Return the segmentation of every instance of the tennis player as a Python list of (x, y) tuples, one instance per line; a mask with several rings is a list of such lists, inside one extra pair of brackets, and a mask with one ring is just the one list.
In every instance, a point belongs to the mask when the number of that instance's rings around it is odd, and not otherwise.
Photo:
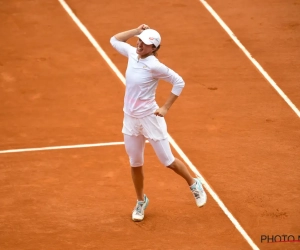
[[(111, 44), (119, 53), (128, 58), (128, 63), (126, 73), (126, 88), (123, 107), (124, 115), (122, 132), (124, 135), (125, 148), (128, 155), (131, 167), (131, 174), (137, 197), (137, 202), (132, 214), (132, 221), (142, 221), (144, 218), (144, 212), (148, 205), (149, 201), (148, 197), (144, 193), (144, 176), (143, 171), (145, 140), (147, 139), (153, 147), (158, 158), (162, 164), (184, 178), (189, 186), (198, 207), (204, 206), (207, 200), (207, 196), (199, 179), (192, 177), (184, 163), (173, 156), (168, 139), (167, 126), (164, 117), (183, 90), (185, 83), (179, 75), (159, 61), (156, 56), (161, 44), (161, 36), (157, 31), (152, 29), (146, 24), (142, 24), (137, 28), (119, 33), (113, 36), (110, 40)], [(155, 99), (155, 94), (159, 79), (163, 79), (173, 85), (171, 92), (164, 105), (159, 107)], [(136, 47), (132, 46), (125, 41), (133, 37), (138, 37)]]

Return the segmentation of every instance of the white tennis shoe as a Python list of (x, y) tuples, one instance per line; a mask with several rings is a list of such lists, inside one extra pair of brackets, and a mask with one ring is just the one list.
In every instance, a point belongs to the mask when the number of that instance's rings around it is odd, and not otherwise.
[(201, 183), (200, 179), (196, 178), (194, 178), (195, 182), (191, 187), (190, 185), (191, 192), (193, 193), (196, 203), (196, 204), (199, 208), (204, 206), (206, 204), (207, 200), (207, 196), (205, 192)]
[(142, 221), (144, 218), (144, 210), (147, 208), (149, 201), (148, 197), (144, 194), (144, 201), (137, 201), (136, 205), (132, 213), (132, 220), (136, 222)]

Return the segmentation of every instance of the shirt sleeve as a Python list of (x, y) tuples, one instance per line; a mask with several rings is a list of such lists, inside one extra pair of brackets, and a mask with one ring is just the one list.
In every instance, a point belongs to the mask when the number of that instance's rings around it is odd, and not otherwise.
[(152, 72), (153, 78), (157, 79), (161, 79), (170, 83), (173, 85), (172, 91), (171, 92), (176, 95), (179, 96), (181, 93), (185, 85), (185, 83), (181, 76), (180, 76), (174, 71), (163, 64), (159, 62), (156, 66), (152, 68)]
[(113, 36), (112, 38), (111, 36), (110, 42), (113, 47), (121, 54), (127, 57), (128, 57), (129, 53), (133, 48), (134, 50), (134, 47), (133, 47), (129, 44), (125, 42), (120, 41), (118, 40)]

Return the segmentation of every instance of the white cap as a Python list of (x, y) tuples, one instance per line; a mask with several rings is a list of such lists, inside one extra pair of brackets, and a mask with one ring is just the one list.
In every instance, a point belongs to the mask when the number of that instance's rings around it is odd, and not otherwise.
[(136, 35), (147, 45), (151, 45), (152, 44), (156, 46), (154, 47), (158, 47), (160, 45), (161, 41), (161, 37), (159, 33), (155, 30), (151, 29), (145, 29), (140, 35)]

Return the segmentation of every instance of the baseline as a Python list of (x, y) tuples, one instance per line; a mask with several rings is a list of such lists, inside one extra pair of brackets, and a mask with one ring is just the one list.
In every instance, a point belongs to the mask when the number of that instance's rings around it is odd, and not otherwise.
[[(198, 170), (192, 163), (169, 134), (169, 142), (194, 173), (198, 177), (201, 179), (204, 186), (229, 219), (251, 247), (255, 250), (260, 250), (235, 218), (230, 212), (225, 205), (203, 177)], [(88, 30), (77, 17), (73, 12), (67, 3), (63, 0), (58, 0), (64, 9), (76, 24), (79, 28), (85, 35), (95, 48), (97, 51), (103, 58), (122, 82), (125, 86), (126, 85), (124, 76), (122, 74), (118, 69), (113, 63), (95, 39)], [(300, 118), (300, 111), (299, 116)]]
[(29, 152), (36, 151), (42, 151), (53, 150), (66, 149), (83, 148), (98, 147), (109, 146), (122, 145), (125, 143), (123, 142), (107, 142), (109, 143), (104, 143), (86, 144), (71, 145), (61, 146), (54, 146), (46, 147), (32, 148), (16, 149), (4, 150), (0, 150), (0, 154), (13, 153)]

